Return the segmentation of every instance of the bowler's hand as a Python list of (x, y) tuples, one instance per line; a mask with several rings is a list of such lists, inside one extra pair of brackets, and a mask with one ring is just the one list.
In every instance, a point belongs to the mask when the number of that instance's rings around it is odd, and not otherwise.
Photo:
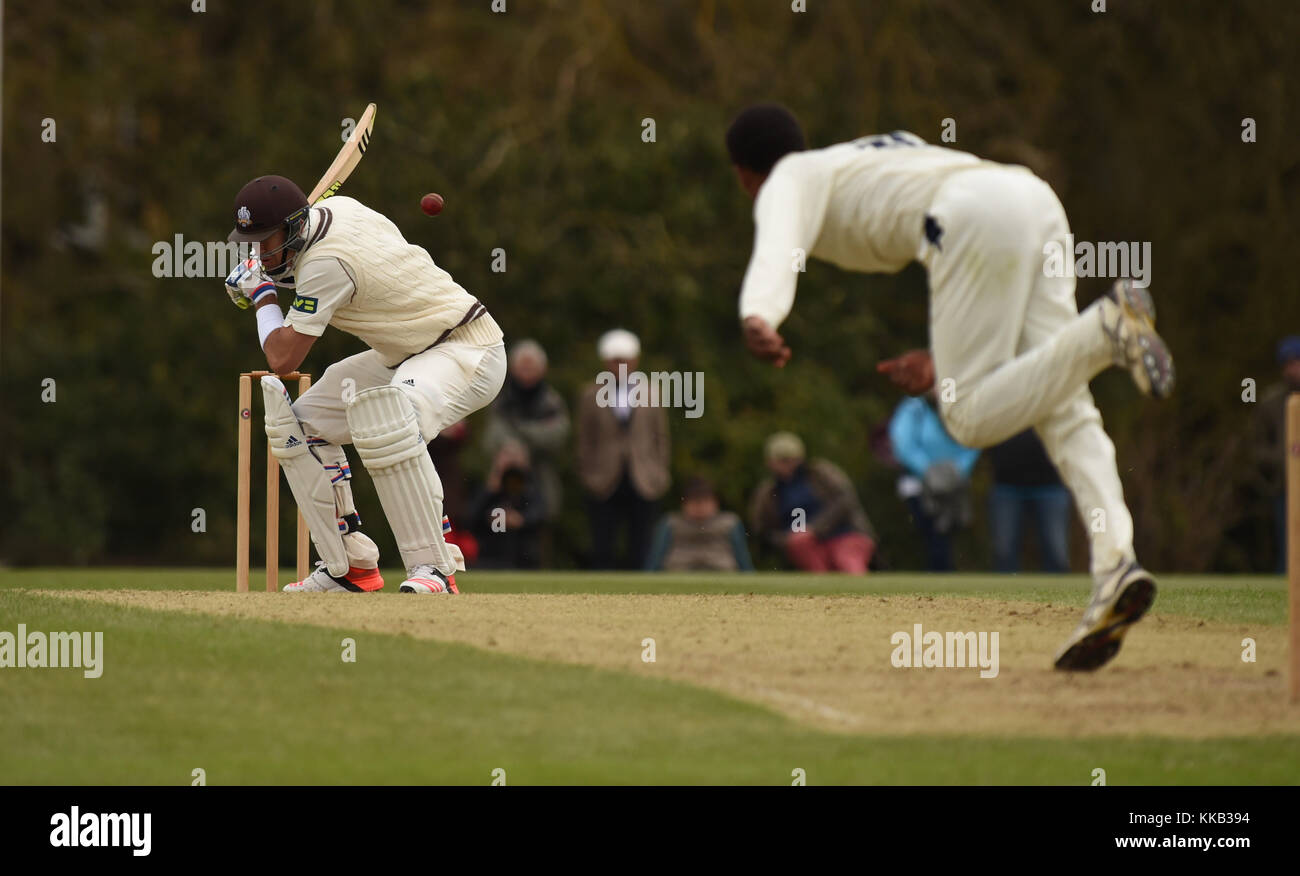
[(933, 388), (935, 378), (933, 361), (929, 350), (911, 350), (896, 358), (879, 362), (877, 366), (877, 371), (888, 376), (891, 381), (909, 395), (921, 395)]
[(791, 351), (782, 338), (762, 317), (751, 316), (744, 319), (742, 323), (742, 331), (745, 343), (748, 349), (755, 357), (770, 362), (776, 367), (781, 368), (791, 359)]

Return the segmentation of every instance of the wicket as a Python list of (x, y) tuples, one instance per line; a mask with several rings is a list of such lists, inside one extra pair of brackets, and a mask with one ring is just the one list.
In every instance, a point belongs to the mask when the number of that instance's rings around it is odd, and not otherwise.
[[(252, 380), (271, 375), (267, 370), (240, 373), (239, 383), (237, 546), (236, 592), (247, 592), (249, 583), (251, 472)], [(266, 590), (271, 593), (279, 589), (279, 466), (268, 445), (267, 455), (266, 506)], [(297, 573), (299, 581), (307, 576), (310, 558), (309, 533), (300, 511), (297, 517)], [(299, 396), (311, 386), (311, 375), (294, 372), (279, 377), (285, 381), (298, 380)]]

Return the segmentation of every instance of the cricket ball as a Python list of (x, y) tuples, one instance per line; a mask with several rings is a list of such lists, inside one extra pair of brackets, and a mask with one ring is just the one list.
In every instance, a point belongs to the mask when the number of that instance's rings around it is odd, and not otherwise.
[(423, 211), (426, 215), (433, 216), (438, 214), (442, 211), (444, 204), (444, 200), (442, 196), (436, 193), (428, 193), (422, 197), (420, 204)]

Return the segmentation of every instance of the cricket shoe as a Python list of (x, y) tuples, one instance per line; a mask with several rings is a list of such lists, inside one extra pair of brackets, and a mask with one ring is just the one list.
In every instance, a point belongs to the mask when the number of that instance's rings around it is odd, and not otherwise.
[(372, 592), (383, 588), (384, 583), (378, 569), (363, 569), (351, 567), (346, 575), (342, 577), (333, 576), (327, 570), (323, 561), (318, 561), (316, 568), (309, 576), (301, 581), (286, 585), (282, 588), (283, 592)]
[(1155, 330), (1155, 307), (1152, 297), (1146, 289), (1137, 287), (1128, 279), (1119, 279), (1105, 295), (1116, 306), (1104, 308), (1102, 317), (1103, 327), (1112, 344), (1114, 363), (1129, 370), (1140, 392), (1157, 399), (1166, 399), (1172, 394), (1175, 383), (1175, 370), (1173, 358), (1167, 346)]
[(445, 575), (439, 571), (432, 564), (423, 564), (415, 567), (411, 570), (407, 579), (399, 586), (399, 592), (406, 593), (437, 594), (444, 593), (459, 594), (455, 582), (455, 575)]
[(1156, 587), (1153, 578), (1133, 560), (1124, 560), (1112, 571), (1096, 579), (1091, 600), (1081, 621), (1056, 656), (1055, 669), (1071, 671), (1091, 671), (1099, 668), (1115, 656), (1129, 627), (1141, 618), (1155, 601)]

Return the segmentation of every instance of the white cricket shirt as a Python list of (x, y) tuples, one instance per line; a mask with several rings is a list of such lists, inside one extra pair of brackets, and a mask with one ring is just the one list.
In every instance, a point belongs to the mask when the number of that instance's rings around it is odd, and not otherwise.
[(786, 155), (775, 165), (759, 191), (754, 206), (755, 242), (740, 295), (740, 317), (759, 316), (775, 329), (787, 318), (793, 305), (798, 277), (798, 251), (849, 270), (870, 273), (896, 273), (920, 255), (924, 238), (924, 217), (940, 185), (954, 172), (986, 163), (972, 154), (924, 143), (919, 137), (904, 131)]
[[(483, 310), (483, 306), (434, 261), (424, 248), (407, 242), (391, 220), (351, 198), (335, 195), (311, 210), (305, 234), (308, 243), (294, 261), (295, 295), (284, 323), (298, 332), (319, 337), (328, 324), (361, 338), (392, 367), (409, 356), (426, 349), (447, 332)], [(501, 332), (489, 315), (464, 324), (458, 338), (487, 345), (501, 342)]]

